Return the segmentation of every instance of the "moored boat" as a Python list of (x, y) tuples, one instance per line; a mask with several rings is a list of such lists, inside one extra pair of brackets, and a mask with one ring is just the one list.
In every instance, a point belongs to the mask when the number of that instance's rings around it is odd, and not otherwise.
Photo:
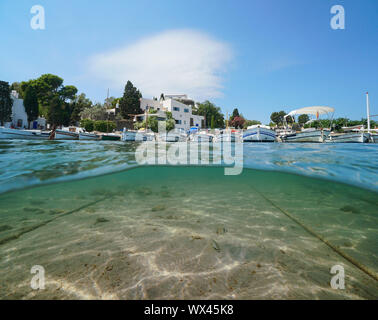
[(131, 130), (127, 130), (123, 129), (125, 130), (122, 133), (121, 140), (124, 141), (135, 141), (136, 139), (137, 131)]
[(146, 132), (142, 131), (128, 130), (124, 129), (121, 136), (121, 140), (124, 141), (151, 141), (155, 139), (155, 136), (153, 132)]
[(208, 133), (204, 131), (199, 131), (201, 132), (195, 132), (190, 135), (189, 140), (195, 142), (213, 142), (214, 138), (214, 135)]
[(83, 132), (79, 132), (79, 140), (100, 140), (101, 136), (94, 133)]
[(365, 143), (369, 142), (370, 136), (368, 133), (362, 132), (350, 132), (346, 133), (337, 133), (329, 135), (329, 139), (326, 140), (326, 142), (341, 143)]
[(40, 130), (34, 130), (16, 129), (10, 128), (0, 127), (0, 139), (23, 139), (28, 140), (41, 139), (45, 139), (45, 140), (49, 139), (50, 133), (48, 132), (44, 132)]
[(54, 140), (78, 140), (79, 138), (79, 134), (75, 132), (74, 132), (58, 129), (55, 130), (55, 135)]
[(216, 137), (216, 141), (219, 142), (234, 142), (239, 141), (240, 135), (239, 133), (235, 132), (230, 132), (226, 130), (226, 132), (222, 132), (218, 135)]
[(325, 142), (330, 133), (330, 130), (325, 129), (321, 129), (309, 128), (307, 129), (303, 129), (302, 131), (298, 132), (297, 132), (283, 136), (282, 140), (285, 142), (306, 142), (321, 143)]
[[(282, 141), (287, 142), (308, 142), (321, 143), (325, 142), (328, 137), (330, 133), (330, 129), (326, 129), (306, 128), (308, 129), (303, 129), (299, 132), (297, 132), (285, 135), (282, 137)], [(312, 116), (316, 116), (316, 120), (318, 120), (320, 115), (325, 114), (329, 114), (334, 112), (334, 108), (326, 106), (313, 106), (309, 107), (306, 107), (298, 109), (292, 111), (284, 117), (285, 123), (287, 117), (291, 116), (295, 122), (295, 116), (305, 114)], [(308, 124), (314, 120), (311, 120), (307, 122)]]
[(246, 142), (275, 142), (276, 140), (276, 134), (269, 126), (261, 125), (253, 125), (246, 128), (248, 129), (243, 133), (243, 141)]
[(102, 134), (101, 136), (101, 140), (112, 141), (119, 141), (121, 139), (121, 135), (112, 133), (108, 133), (106, 134)]
[(187, 141), (187, 134), (185, 133), (181, 130), (171, 130), (171, 131), (164, 133), (159, 133), (158, 135), (158, 139), (159, 141), (170, 142), (183, 142)]

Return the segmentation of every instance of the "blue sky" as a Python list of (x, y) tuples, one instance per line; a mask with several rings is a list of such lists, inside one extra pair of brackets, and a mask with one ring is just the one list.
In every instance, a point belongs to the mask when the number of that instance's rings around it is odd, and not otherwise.
[[(224, 1), (220, 0), (162, 1), (86, 1), (0, 0), (0, 35), (1, 39), (0, 62), (0, 79), (10, 82), (27, 80), (48, 73), (57, 74), (65, 80), (64, 84), (72, 84), (94, 101), (103, 101), (109, 87), (111, 96), (121, 96), (126, 81), (130, 80), (139, 87), (145, 97), (157, 96), (161, 93), (188, 93), (198, 100), (209, 99), (222, 108), (223, 112), (231, 112), (235, 106), (247, 119), (256, 119), (268, 123), (271, 112), (282, 110), (289, 111), (296, 108), (313, 105), (329, 105), (336, 109), (335, 116), (345, 116), (352, 119), (366, 117), (364, 92), (369, 91), (372, 114), (378, 114), (378, 0), (353, 1), (331, 0), (272, 0)], [(343, 5), (345, 10), (345, 30), (333, 30), (330, 26), (330, 8), (334, 5)], [(30, 27), (31, 7), (38, 4), (45, 8), (46, 30), (34, 30)]]

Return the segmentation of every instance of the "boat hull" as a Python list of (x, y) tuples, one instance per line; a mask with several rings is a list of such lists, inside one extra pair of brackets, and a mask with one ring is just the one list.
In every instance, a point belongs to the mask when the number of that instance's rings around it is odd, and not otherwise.
[(10, 139), (31, 140), (48, 140), (51, 133), (47, 132), (43, 132), (38, 130), (26, 130), (18, 129), (4, 128), (0, 128), (0, 139)]
[(243, 141), (246, 142), (275, 142), (276, 140), (276, 135), (274, 131), (263, 128), (262, 128), (256, 127), (258, 128), (254, 128), (246, 130), (243, 135)]
[(378, 143), (378, 134), (371, 134), (371, 142), (374, 143)]
[(143, 132), (130, 131), (126, 131), (122, 133), (121, 141), (150, 141), (154, 140), (154, 135), (152, 134), (147, 134)]
[(179, 134), (161, 134), (163, 135), (159, 135), (159, 140), (165, 142), (183, 142), (187, 140), (187, 137)]
[(365, 143), (369, 142), (370, 137), (368, 133), (364, 133), (362, 132), (360, 133), (346, 133), (339, 135), (330, 136), (327, 142), (340, 143)]
[(87, 133), (79, 133), (79, 140), (99, 140), (100, 138), (100, 136), (95, 134)]
[(213, 142), (213, 136), (204, 134), (194, 134), (192, 137), (191, 141), (196, 142)]
[(315, 131), (301, 132), (290, 135), (287, 135), (283, 137), (283, 141), (286, 142), (302, 142), (319, 143), (323, 143), (329, 135), (329, 131), (317, 130), (313, 130)]
[(125, 131), (127, 132), (123, 132), (122, 135), (121, 140), (124, 141), (135, 141), (136, 139), (136, 132), (130, 131)]
[(102, 135), (101, 138), (101, 140), (108, 141), (118, 141), (122, 138), (120, 136), (116, 135)]
[(234, 134), (221, 134), (223, 135), (219, 135), (216, 140), (218, 141), (216, 142), (236, 142), (238, 140), (236, 135)]
[(60, 130), (56, 130), (54, 140), (78, 140), (79, 138), (79, 134), (74, 132)]

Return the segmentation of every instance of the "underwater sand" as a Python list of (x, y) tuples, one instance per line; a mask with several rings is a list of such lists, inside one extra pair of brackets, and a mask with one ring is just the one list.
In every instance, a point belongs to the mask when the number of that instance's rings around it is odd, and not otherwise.
[[(0, 195), (0, 299), (378, 299), (378, 282), (336, 252), (282, 212), (287, 212), (337, 248), (374, 273), (378, 273), (378, 193), (334, 182), (284, 173), (245, 169), (240, 176), (224, 176), (222, 168), (200, 167), (141, 167), (116, 173), (81, 180), (44, 185)], [(337, 264), (345, 267), (345, 290), (332, 290), (330, 268)], [(46, 285), (44, 290), (33, 290), (30, 286), (32, 275), (30, 270), (36, 264), (45, 268)]]

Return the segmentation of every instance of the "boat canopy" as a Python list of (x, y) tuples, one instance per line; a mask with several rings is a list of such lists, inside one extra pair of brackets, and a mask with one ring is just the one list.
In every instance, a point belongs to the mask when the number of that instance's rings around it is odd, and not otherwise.
[(256, 125), (249, 126), (248, 125), (247, 130), (251, 129), (258, 128), (258, 127), (271, 130), (270, 126), (262, 125), (263, 124), (258, 124)]
[(322, 114), (327, 114), (333, 112), (334, 112), (335, 109), (331, 107), (325, 106), (313, 106), (309, 107), (306, 107), (298, 109), (292, 111), (287, 115), (284, 117), (288, 116), (292, 116), (304, 114), (309, 114), (318, 116)]

